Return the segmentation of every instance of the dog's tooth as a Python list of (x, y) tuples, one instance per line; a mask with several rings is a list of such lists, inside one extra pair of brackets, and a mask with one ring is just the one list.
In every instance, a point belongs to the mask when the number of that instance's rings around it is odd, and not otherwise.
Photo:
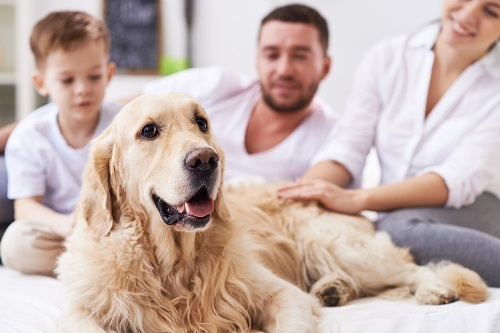
[(186, 209), (185, 210), (185, 205), (184, 203), (177, 206), (177, 208), (178, 212), (180, 213), (184, 213)]

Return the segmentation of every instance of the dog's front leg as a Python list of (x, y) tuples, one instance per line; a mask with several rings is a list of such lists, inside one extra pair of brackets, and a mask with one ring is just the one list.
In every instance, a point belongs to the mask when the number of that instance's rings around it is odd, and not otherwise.
[(266, 268), (259, 266), (255, 270), (256, 282), (259, 289), (256, 296), (262, 299), (264, 306), (256, 311), (260, 312), (255, 314), (255, 322), (258, 323), (260, 328), (269, 333), (315, 333), (319, 316), (319, 303), (314, 297), (304, 292), (292, 284), (276, 276)]
[(79, 310), (78, 306), (74, 306), (65, 309), (62, 314), (58, 322), (58, 333), (116, 333), (112, 331), (107, 331), (100, 327), (97, 321), (93, 318), (87, 315), (81, 310)]

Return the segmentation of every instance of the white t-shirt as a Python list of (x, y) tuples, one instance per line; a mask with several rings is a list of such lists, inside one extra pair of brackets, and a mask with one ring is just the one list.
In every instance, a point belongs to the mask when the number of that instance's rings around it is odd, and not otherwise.
[[(89, 144), (79, 149), (74, 149), (67, 144), (60, 131), (57, 121), (58, 108), (55, 104), (50, 103), (34, 111), (25, 117), (16, 127), (10, 136), (6, 148), (6, 163), (8, 178), (8, 198), (14, 199), (37, 196), (43, 196), (43, 204), (59, 213), (68, 214), (74, 210), (81, 188), (83, 171), (86, 164), (89, 151)], [(120, 105), (108, 103), (102, 105), (99, 122), (94, 133), (94, 137), (98, 136), (110, 123), (120, 109)]]
[(208, 113), (213, 130), (218, 142), (225, 152), (226, 160), (225, 178), (230, 179), (252, 177), (260, 177), (266, 180), (292, 180), (304, 174), (311, 165), (311, 160), (325, 142), (336, 118), (335, 114), (320, 98), (315, 98), (313, 102), (313, 113), (291, 134), (280, 143), (266, 151), (254, 154), (250, 154), (246, 151), (244, 139), (250, 115), (261, 96), (261, 89), (259, 81), (255, 78), (236, 76), (215, 67), (208, 68), (195, 68), (162, 78), (147, 85), (143, 89), (145, 93), (184, 92), (195, 98), (205, 109)]
[(338, 161), (349, 169), (358, 183), (368, 151), (375, 145), (379, 157), (381, 170), (381, 183), (388, 184), (433, 171), (443, 177), (449, 190), (448, 207), (459, 207), (471, 203), (485, 190), (500, 197), (500, 49), (499, 43), (485, 56), (468, 67), (457, 79), (441, 99), (426, 119), (425, 115), (427, 95), (434, 58), (433, 46), (440, 28), (440, 24), (431, 24), (415, 34), (384, 40), (368, 52), (358, 69), (353, 84), (353, 88), (346, 104), (346, 108), (328, 144), (314, 161), (333, 160)]

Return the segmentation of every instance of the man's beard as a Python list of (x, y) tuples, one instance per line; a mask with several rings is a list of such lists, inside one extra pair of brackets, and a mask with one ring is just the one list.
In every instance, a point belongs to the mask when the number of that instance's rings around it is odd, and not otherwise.
[(308, 90), (309, 94), (300, 96), (300, 98), (294, 102), (290, 104), (279, 103), (273, 98), (271, 94), (268, 93), (262, 89), (263, 100), (265, 104), (269, 106), (273, 110), (278, 113), (286, 113), (290, 114), (298, 112), (304, 109), (310, 104), (313, 99), (318, 87), (318, 85), (314, 86), (310, 86)]

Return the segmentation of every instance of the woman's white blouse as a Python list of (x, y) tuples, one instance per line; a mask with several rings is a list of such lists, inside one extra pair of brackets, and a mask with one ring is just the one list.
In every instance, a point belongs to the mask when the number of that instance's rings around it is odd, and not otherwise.
[(329, 144), (317, 156), (313, 162), (333, 160), (343, 164), (354, 176), (355, 184), (359, 184), (366, 157), (371, 147), (376, 146), (381, 168), (381, 184), (387, 184), (403, 180), (410, 177), (432, 172), (441, 176), (449, 188), (448, 207), (458, 207), (472, 203), (478, 195), (487, 190), (500, 198), (500, 47), (499, 43), (486, 55), (468, 67), (451, 86), (426, 119), (425, 114), (427, 96), (434, 56), (432, 49), (440, 28), (440, 24), (432, 24), (415, 34), (382, 41), (366, 54), (356, 73), (351, 93), (346, 104), (346, 109), (332, 133)]

